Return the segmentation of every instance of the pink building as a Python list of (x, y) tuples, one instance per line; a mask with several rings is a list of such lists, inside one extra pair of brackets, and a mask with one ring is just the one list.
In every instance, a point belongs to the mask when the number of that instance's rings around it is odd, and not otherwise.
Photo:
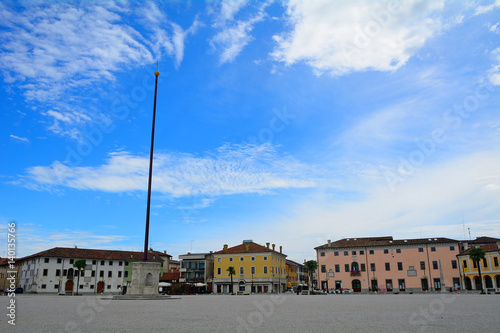
[(327, 244), (315, 248), (317, 253), (318, 271), (318, 288), (325, 289), (350, 289), (354, 292), (366, 292), (370, 291), (387, 292), (409, 292), (438, 291), (447, 288), (460, 286), (460, 272), (456, 256), (459, 252), (459, 241), (445, 238), (412, 239), (394, 240), (392, 236), (385, 237), (357, 238), (347, 238), (332, 242), (329, 239)]

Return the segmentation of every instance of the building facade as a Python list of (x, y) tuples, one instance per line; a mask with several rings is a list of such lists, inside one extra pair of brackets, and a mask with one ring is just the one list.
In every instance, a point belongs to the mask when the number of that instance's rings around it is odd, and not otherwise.
[(347, 238), (325, 244), (316, 248), (318, 267), (318, 288), (324, 289), (349, 289), (355, 292), (367, 292), (371, 291), (384, 292), (420, 292), (444, 290), (445, 287), (453, 287), (460, 288), (460, 271), (456, 256), (459, 252), (459, 242), (453, 239), (443, 238), (411, 239), (395, 240), (390, 236), (387, 237), (357, 238)]
[(288, 259), (286, 261), (287, 289), (292, 289), (294, 292), (297, 288), (301, 289), (307, 287), (307, 281), (305, 272), (304, 265)]
[[(143, 259), (143, 252), (103, 250), (72, 248), (60, 248), (56, 247), (18, 260), (17, 264), (20, 265), (19, 286), (23, 288), (25, 293), (71, 293), (76, 292), (78, 283), (78, 293), (86, 294), (119, 293), (125, 292), (132, 279), (132, 263)], [(164, 258), (171, 256), (157, 251), (149, 251), (147, 260), (152, 261), (164, 262)], [(80, 273), (72, 265), (79, 259), (86, 260), (85, 270)]]
[(481, 280), (479, 276), (479, 268), (478, 263), (471, 260), (469, 255), (470, 251), (473, 247), (468, 247), (468, 249), (460, 253), (457, 257), (460, 263), (460, 267), (463, 279), (463, 289), (468, 290), (475, 290), (480, 291), (482, 290), (495, 292), (500, 291), (500, 239), (498, 244), (490, 244), (479, 246), (485, 252), (485, 258), (479, 262), (481, 273)]
[(213, 272), (213, 253), (190, 253), (183, 255), (179, 255), (180, 263), (180, 283), (187, 283), (193, 285), (197, 293), (208, 293), (212, 292)]
[(282, 247), (279, 248), (279, 253), (275, 248), (275, 243), (270, 248), (270, 243), (266, 243), (266, 247), (255, 243), (251, 240), (245, 240), (242, 244), (229, 248), (225, 244), (222, 250), (214, 253), (214, 293), (219, 294), (226, 294), (231, 292), (231, 278), (227, 271), (229, 267), (233, 267), (236, 273), (232, 276), (233, 280), (232, 289), (233, 293), (265, 293), (282, 292), (286, 290), (286, 255), (282, 253)]

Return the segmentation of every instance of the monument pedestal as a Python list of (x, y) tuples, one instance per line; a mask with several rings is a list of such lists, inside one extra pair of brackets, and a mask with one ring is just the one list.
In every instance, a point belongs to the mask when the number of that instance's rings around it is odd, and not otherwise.
[(127, 289), (127, 294), (134, 295), (158, 295), (158, 287), (161, 262), (132, 262), (132, 279), (131, 284), (128, 290)]

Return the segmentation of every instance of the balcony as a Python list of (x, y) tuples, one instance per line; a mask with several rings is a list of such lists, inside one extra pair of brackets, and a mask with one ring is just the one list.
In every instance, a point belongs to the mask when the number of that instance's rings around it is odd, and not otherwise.
[(359, 272), (355, 272), (353, 271), (349, 274), (352, 276), (361, 276), (361, 273)]

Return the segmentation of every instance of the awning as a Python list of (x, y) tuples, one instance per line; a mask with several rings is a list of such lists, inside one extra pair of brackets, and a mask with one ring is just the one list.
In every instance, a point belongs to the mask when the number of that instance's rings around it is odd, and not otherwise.
[(171, 283), (165, 282), (159, 282), (158, 286), (161, 287), (166, 287), (171, 286)]

